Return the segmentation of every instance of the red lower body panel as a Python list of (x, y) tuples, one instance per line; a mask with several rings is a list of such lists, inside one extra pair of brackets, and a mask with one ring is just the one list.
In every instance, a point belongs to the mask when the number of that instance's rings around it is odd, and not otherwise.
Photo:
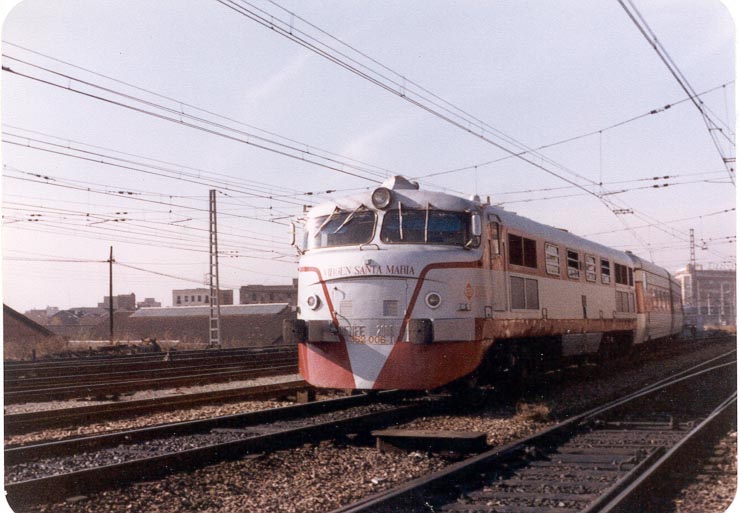
[[(480, 364), (489, 344), (482, 341), (468, 341), (464, 342), (443, 342), (428, 344), (414, 344), (407, 342), (399, 342), (390, 347), (385, 347), (381, 356), (367, 348), (364, 353), (353, 348), (349, 352), (345, 343), (335, 342), (299, 343), (299, 371), (306, 381), (317, 387), (349, 389), (399, 389), (418, 390), (433, 389), (449, 383), (474, 371)], [(364, 356), (372, 353), (372, 362)]]

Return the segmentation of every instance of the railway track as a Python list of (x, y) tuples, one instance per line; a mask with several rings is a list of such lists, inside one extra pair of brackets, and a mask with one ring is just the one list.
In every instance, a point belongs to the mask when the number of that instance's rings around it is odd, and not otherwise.
[(267, 385), (244, 387), (222, 390), (184, 394), (146, 399), (110, 402), (94, 405), (69, 408), (63, 408), (4, 415), (4, 434), (9, 436), (47, 429), (130, 417), (135, 415), (148, 414), (206, 405), (244, 400), (259, 400), (283, 396), (311, 388), (303, 379), (287, 382)]
[(4, 396), (6, 404), (34, 402), (85, 397), (100, 397), (115, 396), (140, 390), (199, 385), (297, 372), (297, 353), (293, 350), (276, 352), (232, 351), (225, 353), (204, 351), (199, 354), (179, 355), (165, 359), (161, 353), (154, 359), (151, 355), (141, 358), (139, 354), (128, 357), (100, 359), (90, 362), (73, 362), (6, 365), (4, 377)]
[(286, 351), (295, 351), (295, 346), (286, 344), (273, 346), (224, 349), (207, 349), (179, 350), (143, 351), (128, 353), (117, 353), (81, 352), (74, 356), (53, 357), (53, 354), (46, 358), (35, 360), (8, 360), (3, 363), (6, 368), (20, 369), (25, 367), (78, 365), (82, 363), (86, 364), (131, 361), (150, 361), (161, 360), (162, 356), (169, 353), (171, 359), (176, 360), (230, 357), (244, 355), (271, 354)]
[(494, 513), (586, 512), (591, 513), (649, 511), (648, 501), (666, 502), (681, 484), (676, 474), (686, 477), (686, 469), (697, 460), (703, 448), (712, 446), (711, 440), (725, 432), (736, 416), (736, 358), (734, 354), (731, 362), (716, 361), (695, 367), (603, 406), (573, 417), (538, 434), (451, 465), (440, 471), (340, 508), (334, 513), (428, 511), (457, 513), (480, 512)]
[(436, 403), (427, 399), (408, 403), (399, 401), (409, 394), (381, 393), (377, 397), (355, 396), (204, 420), (170, 424), (115, 433), (25, 446), (5, 450), (5, 487), (9, 502), (15, 509), (41, 502), (47, 502), (121, 486), (129, 482), (156, 478), (173, 472), (192, 469), (218, 462), (295, 446), (314, 441), (338, 437), (355, 432), (363, 432), (405, 420), (429, 411)]

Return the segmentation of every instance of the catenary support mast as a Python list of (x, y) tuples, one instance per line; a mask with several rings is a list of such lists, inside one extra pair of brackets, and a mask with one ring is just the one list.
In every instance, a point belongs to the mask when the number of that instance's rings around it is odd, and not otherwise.
[(216, 199), (216, 190), (210, 190), (209, 215), (209, 232), (210, 243), (209, 266), (210, 304), (209, 327), (209, 346), (221, 349), (222, 346), (220, 328), (220, 293), (218, 259), (217, 224)]

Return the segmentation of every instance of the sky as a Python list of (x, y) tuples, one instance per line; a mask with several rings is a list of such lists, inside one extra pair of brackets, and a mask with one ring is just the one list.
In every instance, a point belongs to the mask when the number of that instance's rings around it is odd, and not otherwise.
[(689, 262), (689, 229), (695, 229), (697, 263), (707, 266), (735, 266), (735, 189), (723, 159), (734, 158), (735, 96), (734, 21), (719, 0), (633, 0), (633, 4), (710, 115), (713, 130), (617, 0), (603, 2), (502, 0), (494, 2), (423, 0), (394, 1), (130, 0), (25, 0), (5, 15), (3, 28), (2, 117), (3, 302), (16, 309), (94, 306), (108, 293), (108, 257), (112, 246), (114, 294), (134, 294), (171, 304), (171, 290), (206, 286), (208, 269), (209, 190), (217, 190), (221, 288), (237, 289), (246, 284), (288, 284), (297, 274), (297, 254), (290, 244), (291, 221), (299, 222), (306, 208), (342, 195), (375, 188), (387, 176), (400, 174), (420, 180), (421, 188), (466, 196), (477, 194), (518, 213), (618, 249), (629, 250), (675, 272)]

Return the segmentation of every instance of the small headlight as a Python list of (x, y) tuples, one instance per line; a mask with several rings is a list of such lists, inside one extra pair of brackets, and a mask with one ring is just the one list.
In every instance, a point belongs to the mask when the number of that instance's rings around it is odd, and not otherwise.
[(384, 187), (376, 188), (372, 195), (372, 202), (375, 207), (379, 209), (383, 209), (387, 208), (390, 204), (392, 199), (392, 192), (388, 189)]
[(320, 306), (321, 302), (320, 298), (316, 295), (312, 295), (307, 298), (306, 302), (309, 307), (313, 310), (317, 310)]
[(430, 292), (425, 296), (425, 301), (428, 307), (434, 309), (438, 307), (441, 303), (441, 297), (438, 293), (434, 292)]

